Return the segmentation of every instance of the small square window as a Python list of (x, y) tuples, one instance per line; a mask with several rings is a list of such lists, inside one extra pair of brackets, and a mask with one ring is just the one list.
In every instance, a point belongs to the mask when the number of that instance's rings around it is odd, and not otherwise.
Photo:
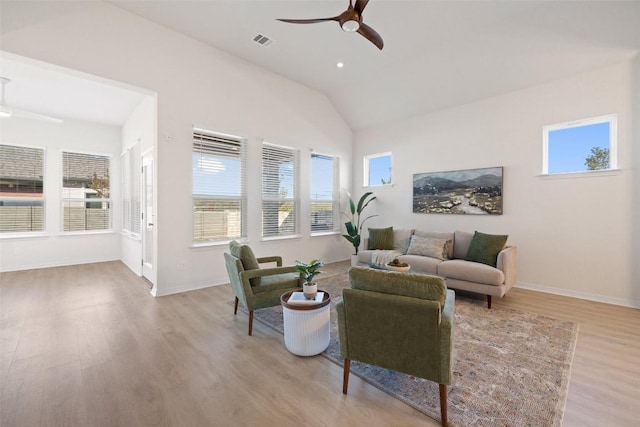
[(543, 130), (544, 139), (543, 144), (543, 174), (555, 174), (585, 172), (596, 170), (608, 170), (617, 168), (616, 149), (617, 121), (615, 114), (596, 118), (545, 126)]
[(364, 157), (364, 186), (374, 186), (389, 185), (393, 182), (391, 181), (392, 173), (392, 157), (391, 153), (377, 153), (379, 154), (368, 155)]

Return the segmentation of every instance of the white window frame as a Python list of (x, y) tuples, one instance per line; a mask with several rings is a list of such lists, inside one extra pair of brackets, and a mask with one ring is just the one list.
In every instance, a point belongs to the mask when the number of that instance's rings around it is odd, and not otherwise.
[[(363, 156), (363, 187), (370, 187), (393, 186), (393, 157), (391, 152), (384, 152), (382, 153), (371, 154)], [(389, 175), (389, 183), (370, 183), (370, 164), (371, 160), (382, 157), (389, 157), (391, 168)]]
[[(611, 114), (597, 117), (543, 126), (542, 168), (541, 176), (578, 176), (586, 174), (599, 174), (618, 170), (617, 153), (617, 114)], [(592, 125), (601, 123), (609, 123), (609, 168), (593, 170), (568, 171), (558, 172), (549, 172), (549, 134), (554, 131)]]
[[(247, 237), (248, 193), (247, 187), (248, 153), (247, 139), (242, 137), (208, 130), (201, 128), (194, 127), (193, 132), (192, 157), (205, 152), (207, 148), (201, 145), (209, 145), (212, 157), (224, 157), (237, 158), (240, 162), (240, 196), (223, 195), (225, 194), (195, 195), (195, 181), (194, 176), (195, 170), (192, 163), (192, 181), (191, 185), (192, 203), (192, 246), (197, 247), (228, 244), (232, 240), (246, 241)], [(230, 202), (239, 206), (239, 225), (234, 226), (238, 233), (217, 238), (205, 238), (197, 239), (197, 230), (198, 226), (202, 229), (203, 225), (198, 225), (197, 210), (198, 201), (221, 202)], [(238, 156), (224, 156), (220, 151), (225, 144), (238, 149)], [(219, 190), (214, 183), (208, 190), (212, 191)], [(209, 159), (214, 163), (217, 159)], [(201, 217), (206, 212), (201, 212)], [(216, 229), (207, 231), (210, 233)]]
[[(112, 198), (113, 184), (113, 156), (107, 153), (85, 152), (72, 149), (61, 150), (60, 157), (60, 169), (61, 171), (59, 185), (61, 198), (60, 199), (60, 229), (61, 234), (94, 234), (109, 233), (113, 232), (113, 202)], [(86, 197), (87, 192), (83, 198), (75, 197), (65, 197), (64, 184), (65, 177), (64, 162), (65, 153), (84, 156), (97, 156), (107, 158), (109, 163), (107, 170), (109, 175), (109, 197), (100, 197), (92, 198)], [(96, 228), (81, 230), (65, 230), (65, 204), (69, 202), (74, 203), (82, 203), (86, 206), (87, 203), (98, 203), (107, 204), (109, 208), (103, 209), (108, 210), (109, 223), (107, 228)]]
[[(263, 141), (261, 158), (262, 164), (262, 203), (261, 236), (262, 240), (275, 240), (296, 237), (300, 237), (300, 150), (288, 147), (273, 144)], [(283, 159), (288, 155), (293, 161), (293, 170), (292, 174), (293, 180), (293, 195), (284, 195), (280, 192), (281, 187), (278, 188), (278, 194), (274, 195), (266, 185), (269, 177), (265, 172), (267, 165), (265, 155), (268, 150), (272, 151), (270, 158), (279, 151), (283, 154)], [(274, 203), (278, 205), (282, 203), (289, 203), (293, 211), (291, 218), (293, 225), (292, 229), (288, 231), (279, 231), (275, 234), (276, 228), (264, 225), (269, 221), (273, 221), (268, 211)], [(278, 206), (278, 223), (276, 227), (280, 229), (281, 225), (290, 217), (280, 220), (280, 210)]]
[[(310, 160), (310, 170), (313, 171), (313, 158), (316, 157), (331, 160), (332, 174), (332, 190), (331, 199), (323, 199), (315, 198), (313, 192), (313, 173), (310, 174), (310, 225), (311, 235), (335, 234), (340, 232), (340, 210), (339, 175), (339, 159), (337, 156), (325, 155), (317, 153), (311, 153)], [(326, 203), (330, 201), (332, 205), (331, 215), (332, 219), (332, 228), (325, 230), (313, 230), (314, 222), (313, 218), (314, 212), (313, 207), (314, 203)]]
[(47, 231), (46, 199), (47, 183), (46, 171), (47, 155), (47, 149), (40, 147), (16, 144), (4, 143), (0, 145), (34, 150), (38, 150), (42, 152), (42, 197), (26, 197), (4, 196), (0, 196), (0, 200), (11, 202), (40, 202), (42, 205), (42, 228), (38, 230), (22, 231), (14, 231), (0, 232), (0, 239), (20, 237), (33, 237), (46, 235)]

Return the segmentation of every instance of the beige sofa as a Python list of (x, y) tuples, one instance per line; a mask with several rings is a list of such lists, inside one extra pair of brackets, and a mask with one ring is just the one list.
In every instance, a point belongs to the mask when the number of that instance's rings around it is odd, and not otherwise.
[[(474, 234), (462, 231), (457, 231), (450, 233), (429, 232), (420, 230), (393, 230), (394, 240), (394, 252), (388, 251), (362, 250), (358, 251), (358, 265), (369, 266), (382, 266), (381, 259), (397, 257), (400, 261), (411, 265), (411, 272), (436, 275), (444, 278), (448, 288), (467, 291), (486, 295), (488, 308), (491, 308), (491, 296), (502, 297), (516, 283), (517, 273), (517, 246), (505, 246), (499, 251), (495, 267), (486, 264), (465, 260)], [(446, 253), (441, 259), (423, 255), (407, 254), (411, 235), (450, 240)], [(365, 249), (368, 242), (364, 241)]]

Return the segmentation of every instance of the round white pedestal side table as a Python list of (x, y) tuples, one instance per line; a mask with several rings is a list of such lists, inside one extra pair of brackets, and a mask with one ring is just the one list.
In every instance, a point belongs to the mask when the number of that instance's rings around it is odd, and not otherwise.
[(313, 356), (321, 353), (328, 347), (330, 340), (330, 295), (327, 291), (317, 290), (324, 293), (323, 301), (312, 304), (299, 305), (287, 303), (292, 291), (284, 293), (281, 297), (281, 302), (283, 309), (283, 315), (284, 339), (286, 348), (292, 353), (301, 356)]

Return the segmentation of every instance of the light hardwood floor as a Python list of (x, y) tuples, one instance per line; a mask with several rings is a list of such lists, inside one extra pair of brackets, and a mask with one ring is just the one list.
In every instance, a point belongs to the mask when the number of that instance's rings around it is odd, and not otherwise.
[[(255, 321), (252, 338), (246, 335), (248, 317), (241, 313), (234, 317), (229, 303), (234, 297), (228, 284), (156, 299), (150, 296), (146, 284), (118, 262), (83, 265), (0, 274), (0, 383), (0, 424), (4, 426), (336, 426), (435, 426), (440, 424), (352, 375), (348, 396), (341, 394), (342, 368), (320, 356), (305, 358), (294, 356), (285, 349), (281, 335)], [(502, 299), (496, 299), (494, 308), (511, 307), (580, 322), (580, 329), (563, 426), (637, 426), (640, 421), (640, 310), (631, 309), (516, 289)], [(329, 271), (346, 271), (347, 262), (327, 265)]]

